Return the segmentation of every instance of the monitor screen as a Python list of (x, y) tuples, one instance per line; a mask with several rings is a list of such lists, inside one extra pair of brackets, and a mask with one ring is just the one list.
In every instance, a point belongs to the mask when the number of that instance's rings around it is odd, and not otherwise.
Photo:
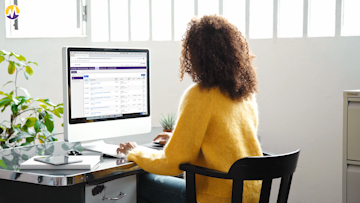
[[(63, 51), (64, 75), (64, 115), (65, 139), (68, 140), (78, 141), (100, 139), (131, 134), (144, 133), (139, 126), (139, 130), (120, 129), (122, 128), (131, 128), (131, 121), (135, 126), (143, 125), (142, 118), (149, 122), (150, 112), (149, 49), (143, 49), (98, 48), (81, 47), (65, 47)], [(96, 131), (88, 131), (83, 128), (107, 128), (104, 135), (90, 135), (96, 133), (101, 133)], [(89, 135), (72, 135), (72, 130), (78, 128)], [(115, 128), (113, 133), (108, 127)], [(78, 130), (73, 132), (79, 134)], [(148, 127), (150, 124), (144, 124)]]

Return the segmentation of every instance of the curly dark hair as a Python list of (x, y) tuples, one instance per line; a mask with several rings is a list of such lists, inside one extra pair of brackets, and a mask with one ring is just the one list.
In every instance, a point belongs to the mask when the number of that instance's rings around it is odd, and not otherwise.
[(223, 17), (216, 15), (206, 15), (200, 19), (194, 18), (188, 23), (187, 30), (183, 37), (182, 50), (180, 60), (180, 79), (182, 80), (186, 72), (191, 76), (193, 81), (199, 84), (201, 88), (209, 89), (213, 87), (219, 87), (222, 93), (229, 96), (232, 100), (236, 100), (240, 101), (249, 97), (257, 91), (257, 78), (255, 70), (252, 64), (252, 59), (255, 57), (249, 53), (248, 43), (245, 38), (237, 28)]

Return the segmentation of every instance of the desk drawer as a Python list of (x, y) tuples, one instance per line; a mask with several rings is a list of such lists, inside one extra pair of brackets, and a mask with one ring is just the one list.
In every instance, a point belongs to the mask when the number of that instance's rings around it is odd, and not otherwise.
[[(136, 203), (136, 175), (131, 175), (133, 176), (129, 176), (117, 179), (103, 183), (98, 185), (86, 186), (85, 191), (85, 203), (99, 203), (103, 202), (120, 203)], [(119, 198), (117, 201), (116, 199), (112, 200), (107, 198)], [(120, 194), (120, 193), (125, 194), (125, 196)]]

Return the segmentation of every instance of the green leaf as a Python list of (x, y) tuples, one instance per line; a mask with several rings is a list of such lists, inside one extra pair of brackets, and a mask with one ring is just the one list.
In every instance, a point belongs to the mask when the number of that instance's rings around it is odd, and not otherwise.
[(34, 117), (29, 117), (26, 122), (25, 124), (27, 127), (31, 127), (35, 125), (36, 121), (39, 121)]
[(28, 63), (32, 63), (38, 66), (38, 63), (30, 61), (26, 62)]
[(53, 136), (46, 138), (50, 141), (58, 141), (56, 140), (58, 139)]
[(13, 138), (8, 141), (11, 143), (12, 143), (16, 141), (19, 141), (25, 138), (32, 137), (32, 135), (26, 132), (22, 131), (20, 132)]
[(13, 73), (14, 73), (16, 68), (15, 67), (15, 63), (13, 61), (9, 61), (8, 72), (11, 76)]
[(47, 109), (47, 106), (45, 105), (40, 104), (39, 106), (40, 106), (45, 109)]
[(11, 108), (13, 115), (17, 115), (18, 113), (18, 106), (14, 104), (10, 106), (12, 107)]
[(34, 142), (35, 137), (33, 136), (34, 137), (30, 137), (26, 138), (26, 142), (29, 143)]
[(58, 109), (59, 113), (62, 114), (63, 114), (63, 108), (61, 107), (59, 108)]
[(4, 61), (5, 59), (5, 57), (1, 56), (0, 56), (0, 63)]
[(7, 84), (12, 83), (13, 83), (13, 81), (9, 81), (3, 85), (2, 88), (4, 88)]
[(26, 79), (27, 81), (29, 78), (29, 74), (28, 73), (24, 71), (24, 76)]
[(43, 112), (42, 111), (39, 115), (39, 119), (43, 119), (46, 114)]
[(57, 117), (61, 118), (61, 117), (60, 113), (58, 109), (56, 109), (52, 111)]
[(16, 99), (21, 101), (20, 102), (19, 104), (21, 104), (25, 102), (26, 102), (27, 98), (28, 97), (22, 96), (17, 96)]
[(9, 104), (11, 101), (11, 99), (10, 99), (6, 97), (0, 100), (0, 107), (4, 106), (5, 105), (9, 105)]
[[(21, 146), (27, 146), (31, 144), (30, 142), (26, 142), (20, 145)], [(25, 160), (27, 160), (26, 158)]]
[(25, 110), (29, 107), (26, 105), (25, 105), (21, 106), (22, 111), (23, 110)]
[(36, 121), (34, 124), (34, 128), (36, 132), (37, 133), (41, 131), (41, 129), (44, 125), (41, 121), (37, 120)]
[(0, 160), (0, 167), (4, 169), (7, 169), (7, 165), (5, 164), (3, 160)]
[(27, 73), (31, 76), (33, 75), (33, 71), (31, 67), (29, 66), (25, 66), (25, 69)]
[(44, 117), (45, 125), (47, 129), (50, 133), (53, 132), (54, 126), (53, 119), (50, 114), (48, 114)]
[(39, 135), (38, 138), (40, 142), (40, 143), (44, 143), (46, 141), (46, 137), (43, 135)]
[(3, 113), (6, 108), (8, 105), (7, 103), (1, 111)]
[(23, 130), (21, 131), (28, 132), (28, 127), (26, 125), (22, 125), (24, 126), (20, 129)]
[(50, 106), (56, 106), (48, 99), (39, 99), (35, 100), (46, 104)]
[(4, 163), (7, 167), (7, 169), (12, 169), (13, 167), (12, 166), (12, 162), (10, 160), (3, 156), (2, 159), (4, 162)]
[(21, 55), (15, 54), (14, 53), (15, 58), (16, 58), (20, 61), (26, 61), (25, 57)]
[(20, 133), (21, 131), (21, 130), (18, 126), (12, 125), (12, 129), (13, 129), (15, 133)]

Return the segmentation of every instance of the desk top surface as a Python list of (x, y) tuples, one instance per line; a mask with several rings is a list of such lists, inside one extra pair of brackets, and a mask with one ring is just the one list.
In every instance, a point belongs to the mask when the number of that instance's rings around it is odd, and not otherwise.
[(83, 151), (80, 143), (70, 143), (62, 141), (57, 142), (53, 142), (41, 144), (22, 147), (0, 150), (0, 179), (11, 180), (15, 181), (33, 183), (51, 186), (67, 186), (85, 182), (88, 183), (117, 176), (126, 176), (138, 173), (142, 171), (142, 169), (132, 162), (128, 163), (125, 159), (121, 159), (102, 157), (100, 162), (97, 166), (90, 170), (20, 170), (19, 168), (21, 163), (36, 155), (55, 155), (66, 154), (68, 150), (72, 149), (82, 151), (83, 155), (101, 155), (95, 152)]

